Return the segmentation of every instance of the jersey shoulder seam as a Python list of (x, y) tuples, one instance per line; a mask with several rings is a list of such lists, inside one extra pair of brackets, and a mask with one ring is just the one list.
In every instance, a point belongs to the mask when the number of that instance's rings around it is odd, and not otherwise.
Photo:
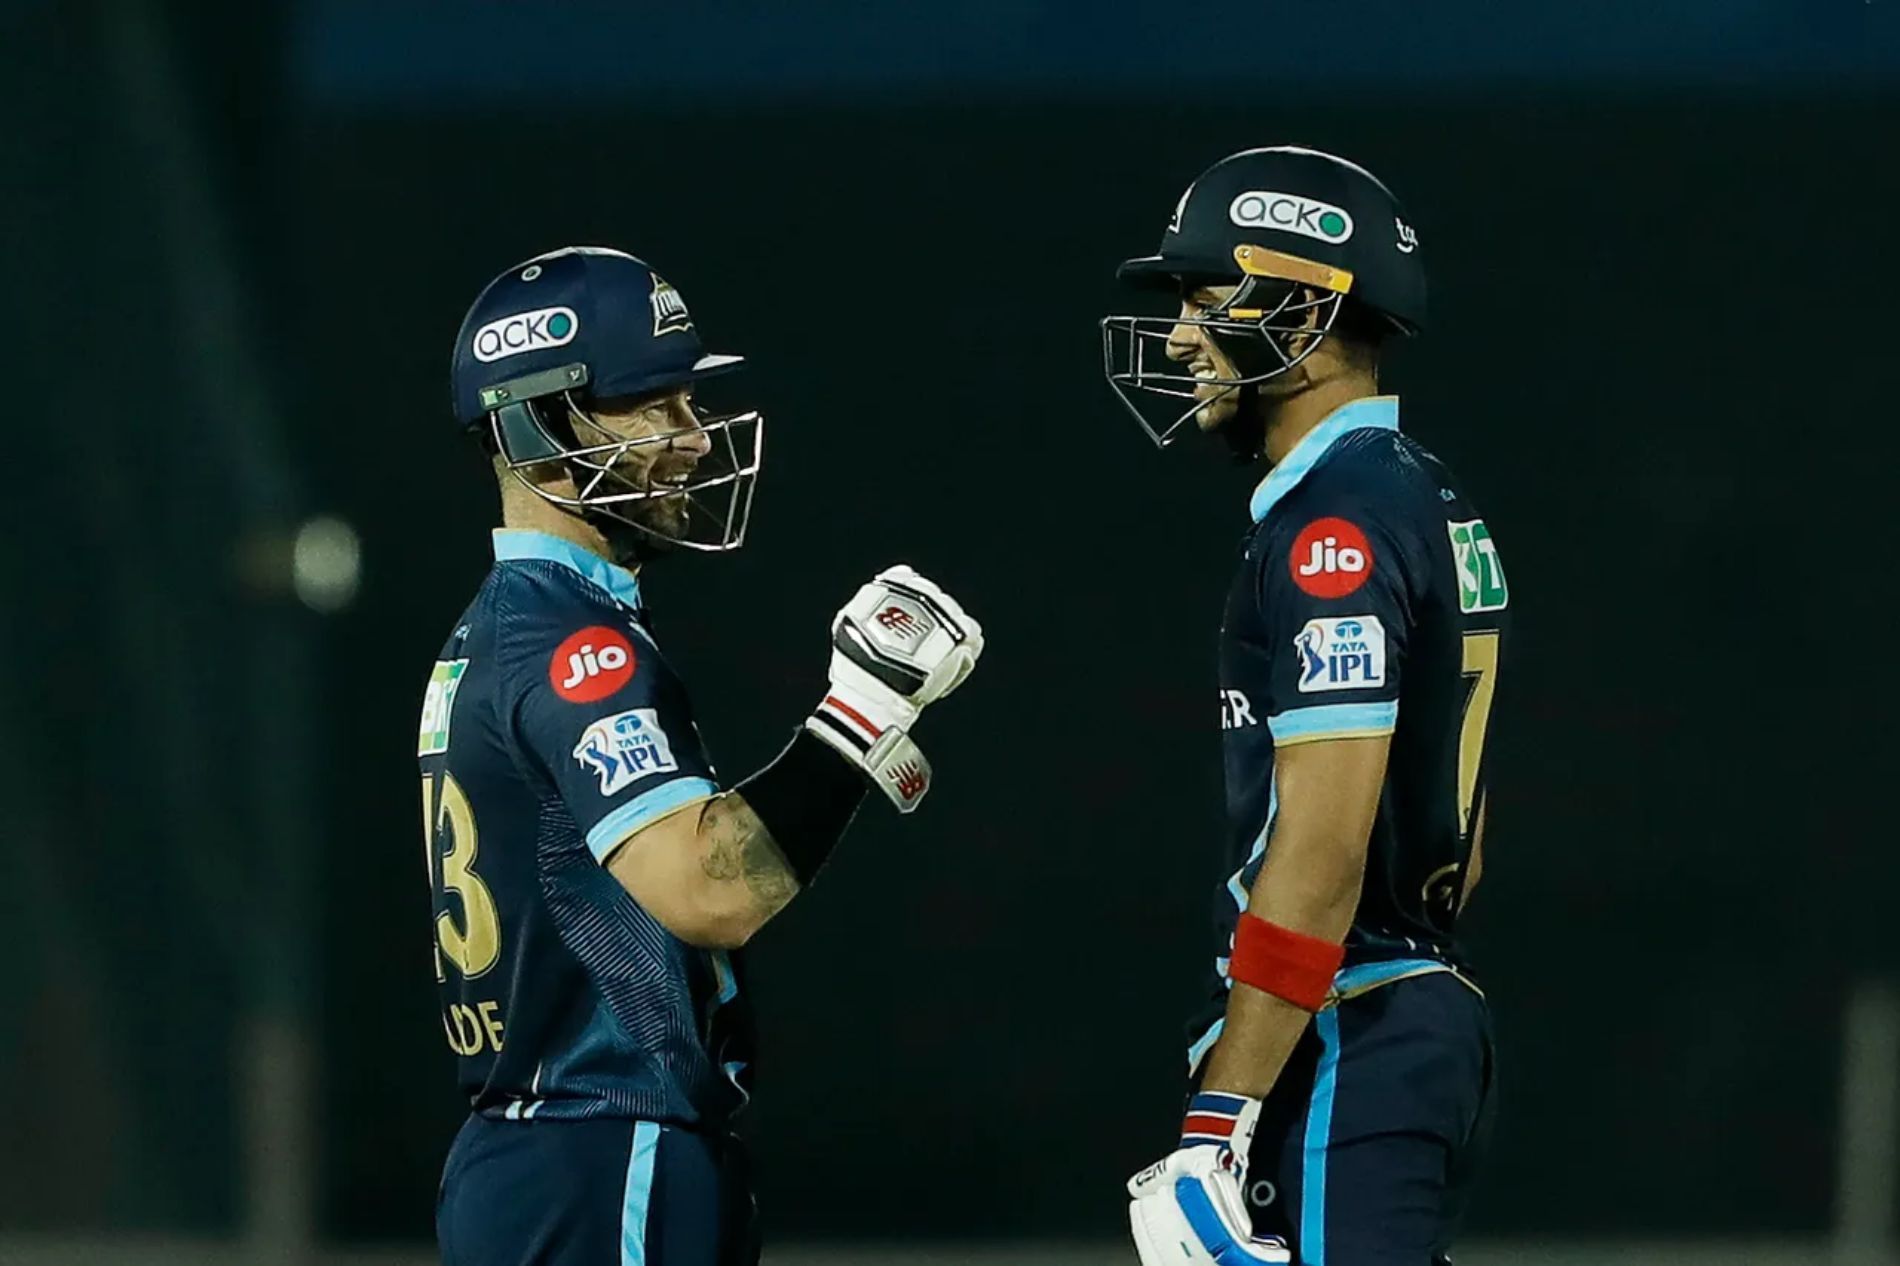
[(625, 610), (609, 595), (584, 577), (567, 572), (555, 563), (540, 563), (535, 560), (509, 560), (497, 565), (497, 656), (505, 665), (516, 654), (511, 617), (530, 619), (538, 614), (519, 601), (519, 591), (540, 579), (545, 579), (549, 587), (558, 593), (571, 613), (591, 615), (602, 622), (613, 621), (616, 627), (625, 620)]
[(1401, 433), (1380, 431), (1367, 433), (1373, 440), (1358, 440), (1358, 432), (1346, 439), (1357, 442), (1347, 449), (1333, 448), (1257, 526), (1256, 597), (1264, 602), (1267, 569), (1307, 524), (1321, 517), (1344, 516), (1384, 538), (1398, 554), (1408, 598), (1427, 599), (1433, 580), (1429, 564), (1420, 573), (1413, 557), (1412, 536), (1429, 552), (1430, 546), (1418, 532), (1422, 521), (1416, 509), (1421, 497), (1403, 474), (1375, 460), (1369, 467), (1364, 459), (1371, 454), (1362, 446), (1380, 440), (1396, 448), (1409, 442)]

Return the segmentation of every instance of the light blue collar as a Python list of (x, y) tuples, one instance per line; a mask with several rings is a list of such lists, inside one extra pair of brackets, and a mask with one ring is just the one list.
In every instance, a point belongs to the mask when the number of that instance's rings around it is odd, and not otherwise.
[(638, 611), (642, 606), (638, 577), (632, 572), (562, 538), (532, 530), (503, 528), (492, 531), (496, 561), (542, 560), (565, 566), (604, 590), (620, 604)]
[(1251, 498), (1250, 511), (1255, 523), (1263, 521), (1276, 504), (1295, 488), (1337, 441), (1349, 433), (1364, 429), (1399, 430), (1399, 399), (1395, 396), (1373, 396), (1352, 401), (1338, 408), (1298, 442), (1258, 485)]

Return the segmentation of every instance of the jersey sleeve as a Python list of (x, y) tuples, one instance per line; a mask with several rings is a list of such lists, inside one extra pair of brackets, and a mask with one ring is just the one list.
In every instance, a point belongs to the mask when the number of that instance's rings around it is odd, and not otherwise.
[(610, 604), (536, 603), (511, 613), (504, 689), (518, 752), (553, 784), (597, 860), (604, 861), (622, 840), (660, 817), (717, 793), (716, 775), (704, 751), (684, 688), (643, 628)]
[(1406, 531), (1390, 512), (1376, 510), (1357, 499), (1314, 497), (1288, 509), (1287, 521), (1271, 533), (1259, 560), (1259, 597), (1268, 646), (1270, 689), (1267, 724), (1276, 746), (1327, 739), (1384, 735), (1394, 731), (1415, 601)]

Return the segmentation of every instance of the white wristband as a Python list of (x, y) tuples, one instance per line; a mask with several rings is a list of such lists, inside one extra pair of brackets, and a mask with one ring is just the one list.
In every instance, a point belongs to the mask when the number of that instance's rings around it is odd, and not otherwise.
[(806, 729), (860, 767), (901, 813), (912, 813), (928, 790), (933, 776), (930, 763), (904, 729), (894, 725), (876, 725), (861, 699), (848, 697), (857, 693), (834, 688), (806, 722)]

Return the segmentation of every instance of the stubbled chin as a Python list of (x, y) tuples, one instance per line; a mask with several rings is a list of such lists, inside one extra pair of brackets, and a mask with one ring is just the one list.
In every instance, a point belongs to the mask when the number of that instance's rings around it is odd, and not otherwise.
[(655, 534), (671, 539), (677, 539), (685, 534), (688, 525), (690, 512), (685, 506), (663, 506), (653, 506), (640, 516), (640, 522)]
[(1237, 406), (1230, 396), (1221, 398), (1201, 411), (1197, 416), (1197, 425), (1203, 433), (1215, 431), (1232, 419), (1236, 411)]

